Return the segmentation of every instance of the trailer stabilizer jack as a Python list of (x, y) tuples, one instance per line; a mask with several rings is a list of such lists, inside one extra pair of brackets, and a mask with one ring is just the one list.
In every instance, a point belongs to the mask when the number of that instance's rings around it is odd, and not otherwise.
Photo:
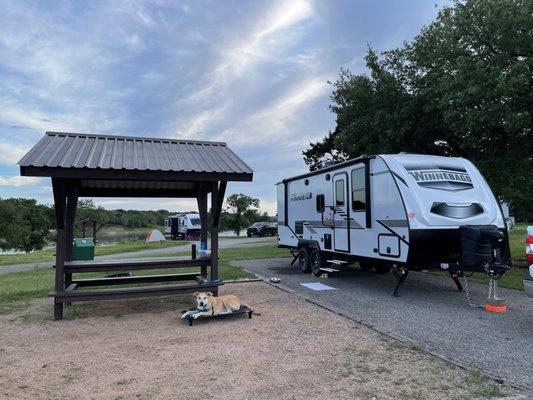
[(460, 282), (458, 278), (463, 276), (463, 272), (461, 271), (453, 272), (449, 271), (450, 275), (455, 283), (457, 287), (458, 291), (463, 291), (463, 287)]
[(408, 274), (408, 270), (406, 267), (402, 266), (398, 267), (399, 266), (394, 266), (392, 271), (394, 275), (398, 281), (393, 293), (394, 298), (395, 297), (400, 297), (399, 293), (399, 289), (401, 285), (406, 279)]
[(290, 264), (290, 266), (293, 266), (296, 261), (298, 260), (299, 256), (299, 252), (295, 252), (292, 248), (290, 251), (290, 253), (293, 257), (293, 259)]

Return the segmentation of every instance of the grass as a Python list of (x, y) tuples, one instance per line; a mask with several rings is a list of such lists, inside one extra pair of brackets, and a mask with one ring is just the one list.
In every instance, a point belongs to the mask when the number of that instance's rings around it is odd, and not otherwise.
[(525, 268), (526, 266), (525, 243), (527, 231), (527, 224), (520, 223), (516, 225), (510, 233), (509, 237), (509, 241), (513, 262), (513, 267), (521, 267)]
[[(4, 274), (0, 275), (0, 314), (6, 314), (25, 306), (27, 301), (32, 299), (46, 297), (49, 292), (53, 290), (54, 284), (54, 270), (51, 268)], [(285, 257), (289, 255), (286, 249), (279, 249), (273, 246), (261, 246), (259, 247), (251, 247), (220, 249), (220, 256), (219, 267), (220, 275), (223, 280), (230, 280), (246, 278), (251, 278), (254, 276), (240, 268), (235, 267), (231, 265), (231, 261), (280, 257)], [(136, 271), (136, 275), (144, 275), (193, 271), (197, 271), (197, 268), (189, 269), (162, 269), (156, 270)], [(104, 273), (96, 273), (86, 274), (78, 274), (79, 278), (98, 277), (103, 277)], [(188, 252), (175, 254), (178, 255), (187, 255), (191, 253)]]
[[(158, 243), (146, 243), (142, 240), (133, 240), (107, 246), (95, 246), (95, 256), (109, 255), (126, 252), (132, 252), (144, 250), (173, 247), (182, 245), (186, 245), (190, 242), (184, 241), (164, 241), (162, 244)], [(36, 263), (54, 260), (55, 249), (48, 249), (46, 250), (40, 250), (29, 253), (11, 254), (0, 255), (0, 266), (5, 265), (31, 263)]]

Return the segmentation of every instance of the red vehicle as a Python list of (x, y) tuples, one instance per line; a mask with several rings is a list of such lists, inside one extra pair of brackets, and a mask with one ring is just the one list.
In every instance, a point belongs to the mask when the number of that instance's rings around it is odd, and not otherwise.
[(533, 226), (528, 226), (527, 230), (526, 241), (526, 260), (528, 267), (528, 273), (523, 280), (524, 290), (527, 296), (533, 298)]

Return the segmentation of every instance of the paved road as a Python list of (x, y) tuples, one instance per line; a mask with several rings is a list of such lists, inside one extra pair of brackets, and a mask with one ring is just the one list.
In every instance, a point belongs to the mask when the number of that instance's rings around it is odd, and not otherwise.
[[(127, 252), (95, 257), (97, 260), (134, 258), (151, 256), (155, 257), (159, 256), (163, 257), (185, 252), (190, 251), (192, 244), (180, 245), (172, 247), (142, 250), (134, 252)], [(219, 241), (219, 248), (250, 247), (261, 245), (266, 245), (270, 242), (273, 246), (276, 240), (271, 237), (257, 238), (246, 238), (236, 239), (225, 239), (221, 238)], [(41, 269), (52, 268), (54, 261), (46, 261), (48, 262), (31, 263), (0, 266), (0, 274), (15, 272), (19, 272), (37, 269)], [(199, 249), (199, 242), (192, 242), (197, 244), (197, 249)]]
[[(396, 283), (392, 274), (380, 275), (355, 269), (347, 270), (327, 279), (316, 278), (310, 274), (304, 274), (289, 266), (289, 259), (271, 259), (267, 260), (241, 261), (236, 264), (262, 277), (280, 277), (282, 286), (326, 307), (399, 339), (418, 342), (425, 349), (435, 354), (463, 365), (474, 365), (492, 375), (524, 388), (533, 389), (533, 300), (527, 298), (522, 292), (502, 289), (500, 295), (508, 301), (509, 312), (503, 314), (488, 313), (481, 309), (468, 307), (464, 293), (458, 293), (452, 280), (420, 273), (411, 273), (401, 289), (401, 297), (397, 298), (390, 296)], [(487, 286), (469, 282), (471, 298), (477, 304), (483, 303), (487, 295)], [(334, 291), (314, 291), (299, 284), (307, 282), (320, 282), (338, 289)]]

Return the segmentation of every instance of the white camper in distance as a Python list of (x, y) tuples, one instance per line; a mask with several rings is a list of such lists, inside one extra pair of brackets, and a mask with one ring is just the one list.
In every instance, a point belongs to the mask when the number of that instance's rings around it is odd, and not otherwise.
[(510, 266), (510, 254), (505, 223), (500, 207), (484, 178), (473, 164), (466, 159), (414, 154), (365, 156), (329, 166), (322, 169), (284, 180), (277, 184), (278, 226), (278, 246), (290, 248), (298, 259), (301, 270), (319, 275), (324, 271), (331, 271), (332, 267), (358, 261), (362, 269), (385, 273), (392, 269), (398, 279), (395, 295), (409, 270), (422, 270), (435, 269), (448, 271), (461, 291), (461, 286), (458, 279), (465, 271), (487, 272), (490, 277), (497, 278)]
[(180, 239), (185, 240), (198, 240), (200, 236), (201, 228), (200, 218), (198, 212), (193, 212), (191, 213), (179, 214), (168, 217), (165, 221), (165, 225), (164, 234), (170, 236), (172, 240)]

